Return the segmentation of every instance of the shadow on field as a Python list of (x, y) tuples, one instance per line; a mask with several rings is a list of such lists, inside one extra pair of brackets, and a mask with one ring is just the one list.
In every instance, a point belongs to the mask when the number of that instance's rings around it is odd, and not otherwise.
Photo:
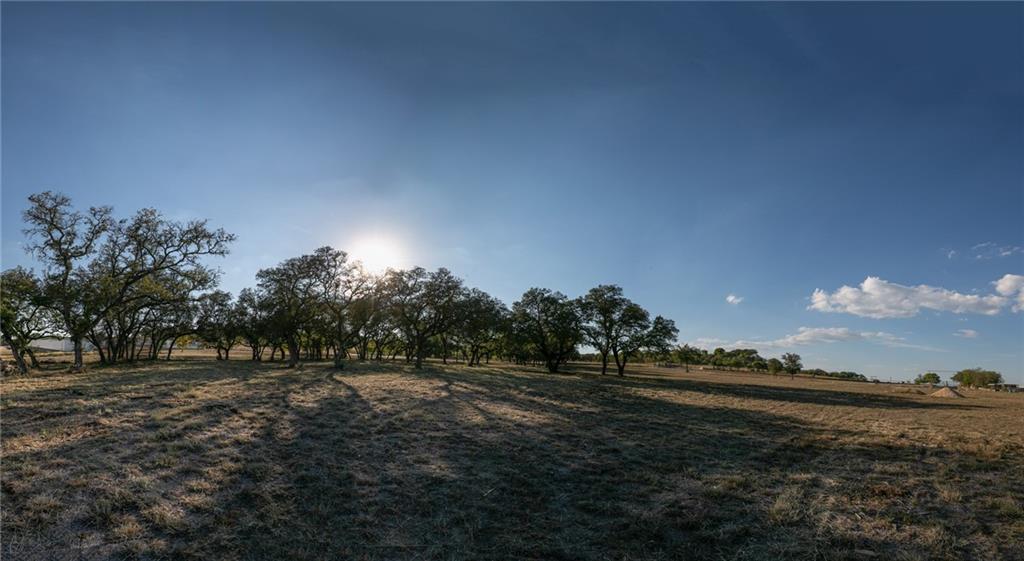
[[(37, 431), (55, 418), (105, 430), (36, 449), (5, 454), (5, 558), (74, 559), (148, 558), (269, 560), (386, 559), (845, 559), (858, 549), (889, 556), (924, 549), (935, 557), (969, 552), (972, 542), (959, 540), (928, 545), (899, 532), (868, 531), (855, 515), (868, 503), (879, 521), (913, 529), (956, 514), (958, 506), (922, 496), (919, 488), (886, 486), (894, 470), (911, 465), (920, 479), (959, 461), (979, 462), (941, 449), (907, 445), (842, 444), (843, 431), (824, 431), (782, 415), (645, 397), (630, 389), (652, 388), (833, 405), (852, 398), (836, 392), (653, 379), (508, 374), (497, 369), (407, 371), (403, 366), (356, 366), (341, 372), (318, 366), (294, 371), (267, 365), (213, 366), (196, 363), (159, 373), (121, 373), (114, 379), (87, 378), (65, 390), (17, 392), (18, 407), (6, 410), (5, 441)], [(60, 496), (68, 511), (61, 517), (36, 513), (23, 473), (36, 473), (32, 486), (64, 488), (76, 476), (87, 480)], [(871, 407), (900, 407), (879, 396), (863, 396)], [(906, 510), (906, 498), (913, 496), (916, 510)]]

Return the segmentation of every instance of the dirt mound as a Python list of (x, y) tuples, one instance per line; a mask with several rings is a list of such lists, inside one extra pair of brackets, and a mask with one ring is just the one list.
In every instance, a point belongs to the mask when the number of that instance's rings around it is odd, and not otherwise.
[(954, 389), (949, 387), (943, 387), (943, 388), (929, 395), (933, 397), (954, 398), (964, 398), (964, 395), (963, 395)]

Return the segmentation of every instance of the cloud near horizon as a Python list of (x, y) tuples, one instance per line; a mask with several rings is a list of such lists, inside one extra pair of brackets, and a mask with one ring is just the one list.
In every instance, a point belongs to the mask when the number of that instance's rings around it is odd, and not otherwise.
[(1024, 311), (1024, 276), (1008, 274), (993, 283), (997, 293), (988, 295), (965, 294), (944, 288), (925, 285), (907, 286), (889, 282), (878, 277), (868, 277), (857, 287), (843, 286), (831, 293), (820, 289), (814, 289), (808, 309), (823, 312), (847, 313), (858, 316), (877, 319), (914, 317), (924, 310), (951, 312), (957, 314), (973, 313), (987, 315), (997, 315), (1004, 307), (1011, 306), (1014, 312)]
[(965, 338), (978, 338), (978, 331), (971, 329), (958, 329), (954, 334), (954, 336)]
[(908, 342), (905, 338), (889, 333), (881, 331), (857, 331), (844, 327), (807, 327), (801, 326), (795, 334), (790, 334), (774, 340), (738, 340), (730, 342), (724, 339), (699, 337), (694, 341), (695, 345), (701, 348), (711, 349), (717, 347), (729, 349), (742, 348), (754, 348), (759, 350), (764, 348), (777, 349), (787, 349), (818, 344), (828, 344), (844, 342), (865, 342), (883, 345), (889, 347), (914, 349), (935, 352), (947, 352), (942, 349)]
[(945, 352), (941, 349), (910, 343), (903, 338), (883, 331), (855, 331), (845, 327), (799, 327), (797, 333), (788, 335), (778, 339), (765, 341), (757, 340), (749, 341), (741, 340), (734, 343), (735, 347), (756, 347), (789, 348), (817, 344), (828, 344), (840, 342), (855, 342), (860, 341), (873, 343), (891, 347), (906, 348), (938, 352)]
[(726, 296), (725, 301), (731, 305), (737, 305), (741, 303), (744, 299), (743, 297), (734, 295), (730, 293)]

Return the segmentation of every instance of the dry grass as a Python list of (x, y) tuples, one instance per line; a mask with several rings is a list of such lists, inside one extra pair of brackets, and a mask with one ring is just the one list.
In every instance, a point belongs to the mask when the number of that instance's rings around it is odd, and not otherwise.
[(528, 369), (439, 367), (415, 374), (402, 365), (352, 364), (342, 372), (317, 364), (290, 371), (276, 365), (188, 360), (134, 367), (96, 368), (82, 374), (52, 373), (3, 380), (3, 559), (452, 559), (1024, 559), (1024, 396), (976, 392), (954, 402), (892, 391), (892, 386), (742, 374), (648, 369), (630, 378), (599, 377), (582, 367), (573, 375), (550, 375)]

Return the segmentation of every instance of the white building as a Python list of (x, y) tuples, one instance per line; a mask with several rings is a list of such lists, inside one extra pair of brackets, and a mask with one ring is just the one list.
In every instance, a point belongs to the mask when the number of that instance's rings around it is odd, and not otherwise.
[[(34, 349), (69, 352), (73, 352), (74, 348), (73, 341), (69, 338), (61, 338), (52, 337), (35, 340), (29, 345)], [(82, 340), (83, 351), (88, 352), (94, 350), (93, 346), (89, 341)]]

